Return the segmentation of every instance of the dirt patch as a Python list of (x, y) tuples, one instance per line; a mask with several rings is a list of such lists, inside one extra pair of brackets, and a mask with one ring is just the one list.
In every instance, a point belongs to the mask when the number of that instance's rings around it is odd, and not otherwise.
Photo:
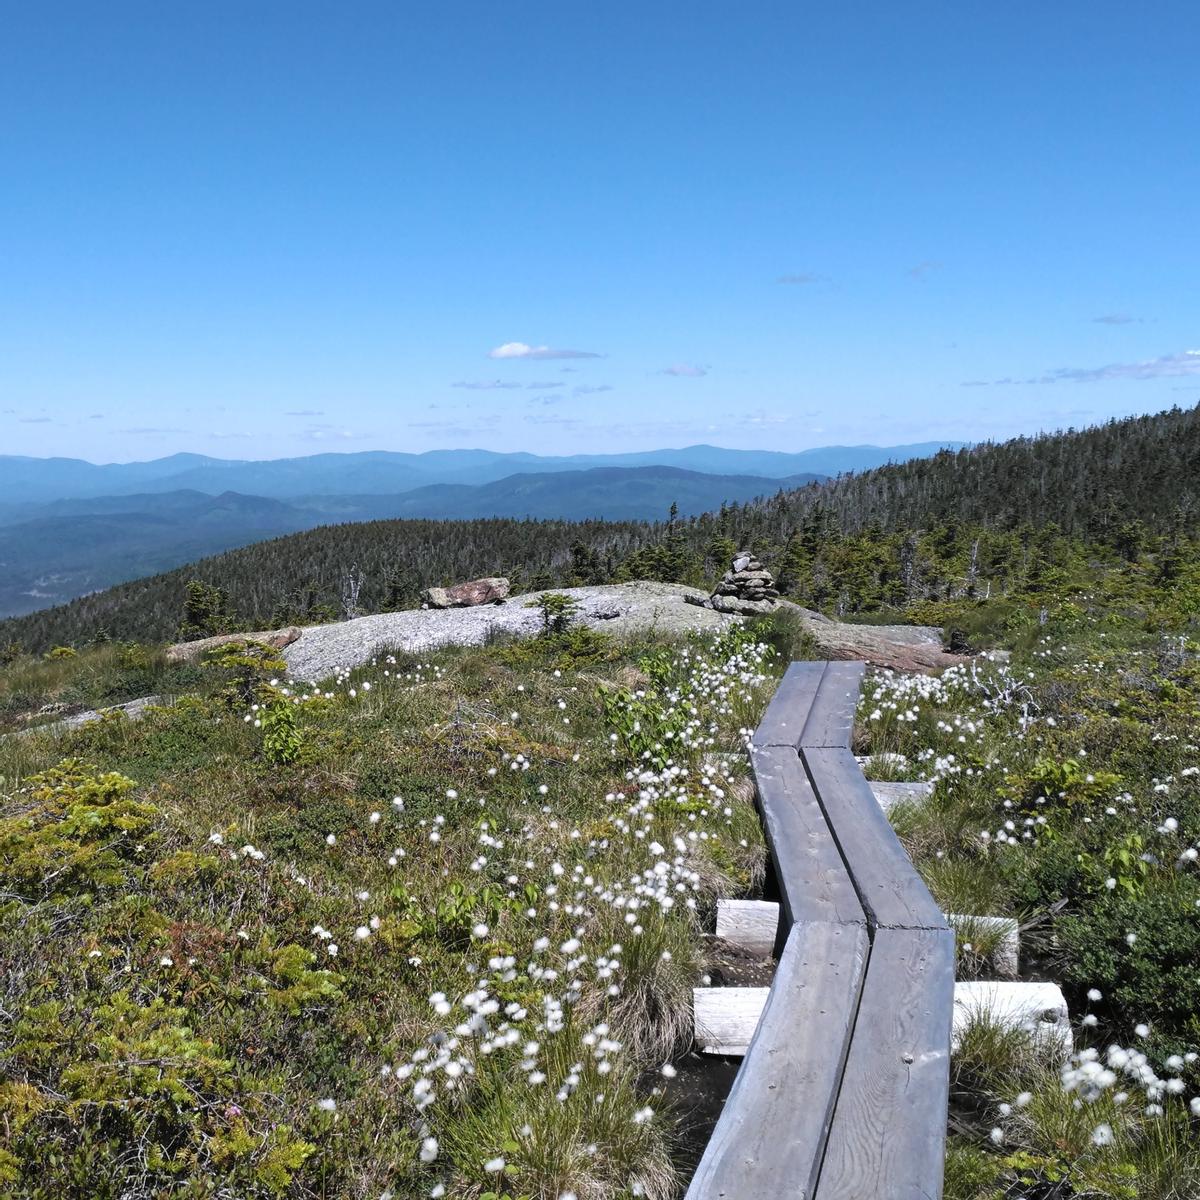
[(720, 987), (769, 987), (776, 973), (777, 963), (773, 957), (764, 957), (754, 952), (728, 942), (714, 936), (706, 942), (705, 971), (710, 980), (709, 986)]

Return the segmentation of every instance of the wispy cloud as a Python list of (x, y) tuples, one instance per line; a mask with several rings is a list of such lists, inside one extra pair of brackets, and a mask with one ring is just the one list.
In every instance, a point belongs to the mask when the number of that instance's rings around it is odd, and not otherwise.
[(806, 286), (831, 282), (830, 277), (822, 274), (804, 272), (779, 275), (776, 280), (776, 284), (799, 286)]
[(518, 382), (497, 379), (486, 381), (461, 381), (455, 382), (451, 386), (455, 388), (471, 390), (497, 390), (522, 388), (522, 384)]
[(32, 424), (39, 424), (52, 423), (52, 418), (44, 416), (40, 416), (38, 417), (27, 417), (19, 418), (19, 423)]
[(569, 349), (555, 349), (545, 345), (534, 346), (521, 342), (508, 342), (488, 352), (488, 357), (494, 359), (527, 359), (538, 360), (561, 359), (589, 359), (603, 357), (600, 353)]
[[(798, 418), (793, 415), (778, 413), (770, 413), (762, 409), (751, 411), (726, 414), (726, 418), (736, 425), (745, 427), (758, 428), (789, 424)], [(804, 414), (805, 418), (816, 414)]]
[(1125, 325), (1135, 323), (1142, 323), (1142, 319), (1123, 313), (1113, 313), (1099, 316), (1092, 318), (1093, 323), (1098, 323), (1113, 326)]
[(529, 400), (528, 403), (532, 406), (549, 406), (559, 404), (564, 400), (564, 395), (555, 393), (557, 394), (552, 394), (540, 395)]
[(311, 418), (325, 415), (323, 410), (302, 409), (300, 410), (291, 410), (285, 411), (284, 415), (291, 417)]
[(1043, 382), (1051, 383), (1061, 381), (1082, 382), (1100, 382), (1114, 380), (1146, 380), (1162, 378), (1200, 376), (1200, 350), (1189, 350), (1183, 352), (1134, 363), (1115, 363), (1096, 368), (1062, 368), (1049, 373), (1043, 378)]
[(943, 265), (940, 261), (934, 260), (924, 260), (907, 269), (907, 273), (909, 277), (920, 280), (924, 278), (931, 273), (940, 269)]
[(300, 435), (303, 439), (313, 441), (341, 441), (358, 440), (368, 435), (356, 433), (349, 429), (336, 424), (322, 422), (309, 424)]
[(607, 392), (614, 390), (612, 385), (602, 384), (604, 385), (577, 385), (572, 390), (572, 396), (579, 397)]
[(139, 426), (119, 429), (112, 431), (120, 435), (145, 436), (156, 436), (170, 434), (178, 434), (188, 432), (180, 428), (172, 427)]
[(445, 420), (437, 420), (409, 422), (407, 428), (433, 431), (443, 435), (462, 436), (472, 436), (493, 431), (499, 423), (499, 415), (490, 414), (480, 418), (477, 422), (470, 424), (461, 421)]
[(661, 370), (659, 374), (670, 376), (688, 378), (697, 378), (707, 376), (708, 368), (694, 365), (682, 364), (676, 364)]
[(1004, 377), (990, 381), (980, 380), (963, 381), (960, 387), (1049, 385), (1061, 382), (1092, 383), (1114, 381), (1141, 381), (1167, 378), (1200, 377), (1200, 350), (1188, 350), (1183, 352), (1132, 363), (1114, 363), (1092, 368), (1063, 367), (1039, 375), (1026, 378)]
[(556, 426), (565, 429), (577, 429), (583, 424), (578, 418), (550, 413), (535, 413), (528, 413), (524, 419), (527, 424), (535, 424)]
[(530, 390), (552, 390), (564, 386), (562, 381), (536, 381), (525, 384), (525, 387)]

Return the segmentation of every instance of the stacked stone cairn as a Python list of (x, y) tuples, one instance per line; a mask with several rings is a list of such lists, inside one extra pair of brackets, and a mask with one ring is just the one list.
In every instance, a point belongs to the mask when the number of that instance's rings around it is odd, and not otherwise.
[(778, 605), (778, 591), (775, 586), (773, 576), (750, 551), (742, 550), (734, 557), (731, 568), (726, 573), (709, 599), (709, 606), (718, 612), (746, 615), (751, 615), (773, 611)]

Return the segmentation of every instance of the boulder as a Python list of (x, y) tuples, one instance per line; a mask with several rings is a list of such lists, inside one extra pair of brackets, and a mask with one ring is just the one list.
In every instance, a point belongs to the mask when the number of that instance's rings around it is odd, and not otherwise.
[(281, 649), (291, 644), (301, 637), (302, 630), (294, 625), (276, 630), (218, 635), (194, 641), (179, 643), (168, 647), (165, 653), (168, 662), (196, 662), (210, 649), (230, 642), (249, 641), (261, 643), (276, 649)]
[(487, 577), (457, 584), (449, 588), (431, 587), (422, 592), (422, 602), (429, 607), (437, 609), (473, 607), (485, 604), (500, 604), (510, 595), (510, 581), (503, 577)]

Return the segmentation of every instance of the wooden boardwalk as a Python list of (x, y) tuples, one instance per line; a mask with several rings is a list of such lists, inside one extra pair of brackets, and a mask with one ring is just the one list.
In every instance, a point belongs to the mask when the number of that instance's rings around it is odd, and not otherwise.
[(687, 1193), (687, 1200), (937, 1200), (941, 1197), (954, 988), (954, 934), (914, 869), (849, 750), (864, 664), (845, 662), (791, 663), (752, 740), (751, 753), (764, 825), (780, 896), (777, 973), (729, 1097)]

